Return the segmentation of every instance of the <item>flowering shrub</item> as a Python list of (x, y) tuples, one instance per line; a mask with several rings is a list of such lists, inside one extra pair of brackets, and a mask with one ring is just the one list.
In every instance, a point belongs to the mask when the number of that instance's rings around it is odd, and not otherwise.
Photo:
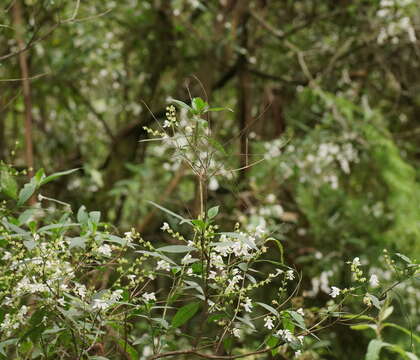
[[(330, 297), (326, 304), (319, 307), (307, 307), (298, 300), (301, 292), (302, 274), (285, 263), (282, 243), (269, 230), (265, 221), (252, 222), (242, 219), (230, 229), (222, 229), (216, 221), (222, 216), (219, 205), (210, 206), (207, 192), (214, 176), (236, 173), (218, 165), (224, 154), (223, 146), (211, 137), (208, 114), (223, 108), (211, 108), (202, 99), (194, 98), (191, 106), (175, 100), (184, 111), (185, 119), (178, 121), (174, 106), (169, 107), (163, 127), (144, 129), (152, 136), (162, 141), (181, 166), (188, 166), (197, 181), (199, 204), (197, 214), (188, 218), (154, 203), (169, 219), (161, 225), (162, 234), (170, 245), (161, 246), (146, 240), (134, 229), (120, 237), (110, 224), (102, 222), (100, 213), (81, 206), (75, 215), (65, 203), (47, 197), (39, 193), (40, 188), (60, 176), (71, 174), (74, 170), (46, 176), (42, 169), (19, 191), (15, 178), (19, 175), (11, 166), (1, 165), (2, 192), (10, 198), (1, 207), (0, 246), (2, 250), (0, 264), (0, 358), (63, 359), (155, 359), (171, 357), (188, 359), (192, 356), (217, 359), (252, 358), (264, 357), (267, 352), (285, 358), (307, 359), (315, 357), (319, 331), (339, 321), (349, 323), (354, 330), (373, 329), (377, 337), (368, 345), (367, 360), (377, 359), (382, 348), (388, 348), (410, 359), (416, 358), (413, 352), (382, 340), (382, 329), (392, 327), (410, 335), (411, 331), (386, 321), (393, 311), (391, 293), (394, 288), (418, 274), (419, 266), (405, 255), (397, 254), (393, 258), (385, 251), (384, 261), (392, 271), (394, 278), (382, 279), (379, 273), (368, 274), (358, 256), (348, 263), (353, 282), (346, 288), (323, 284)], [(335, 157), (345, 173), (350, 161), (356, 161), (358, 155), (350, 148), (348, 158)], [(327, 159), (335, 154), (336, 144), (327, 144), (318, 150)], [(355, 298), (361, 311), (353, 315), (346, 303)], [(38, 191), (38, 204), (25, 210), (24, 205)], [(283, 212), (273, 205), (268, 212), (258, 214), (259, 219), (269, 218), (272, 211)], [(269, 284), (276, 289), (275, 293), (262, 295)], [(48, 209), (50, 203), (57, 204), (62, 210)]]

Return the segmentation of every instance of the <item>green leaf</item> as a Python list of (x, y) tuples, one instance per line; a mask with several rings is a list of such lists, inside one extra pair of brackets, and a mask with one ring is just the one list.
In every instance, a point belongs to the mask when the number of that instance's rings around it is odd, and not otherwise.
[(164, 252), (173, 253), (183, 253), (193, 251), (198, 249), (195, 248), (190, 246), (180, 245), (168, 245), (170, 246), (166, 246), (156, 249), (156, 250)]
[(43, 178), (40, 182), (39, 185), (44, 185), (62, 176), (68, 175), (75, 172), (79, 170), (81, 168), (74, 168), (76, 169), (72, 169), (60, 172), (55, 173)]
[(82, 224), (86, 224), (88, 222), (89, 218), (89, 216), (87, 212), (86, 213), (86, 208), (83, 204), (79, 209), (77, 213), (77, 221)]
[(98, 224), (100, 220), (101, 214), (101, 212), (99, 211), (93, 211), (89, 212), (89, 217), (91, 221), (95, 224)]
[(205, 230), (207, 226), (206, 222), (202, 221), (204, 220), (197, 219), (193, 219), (195, 220), (191, 220), (191, 223), (196, 226), (199, 230), (203, 231)]
[(136, 349), (124, 340), (123, 339), (119, 339), (118, 341), (122, 349), (123, 348), (127, 352), (131, 360), (137, 360), (139, 359), (139, 355)]
[(400, 253), (396, 253), (395, 255), (397, 256), (407, 263), (410, 264), (412, 263), (411, 259), (404, 255)]
[(384, 323), (382, 324), (383, 328), (387, 327), (391, 327), (399, 330), (403, 332), (407, 335), (413, 338), (416, 342), (420, 343), (420, 336), (419, 336), (415, 334), (411, 331), (399, 325), (392, 323)]
[(17, 183), (14, 178), (8, 171), (5, 170), (0, 173), (0, 191), (1, 191), (6, 195), (13, 199), (17, 199), (18, 186)]
[(13, 339), (9, 339), (5, 341), (1, 342), (0, 343), (0, 354), (3, 354), (1, 355), (6, 356), (5, 349), (7, 346), (16, 344), (18, 341), (18, 339), (14, 338)]
[(278, 348), (275, 348), (279, 341), (278, 337), (270, 336), (266, 339), (266, 343), (269, 348), (273, 348), (273, 350), (271, 350), (272, 355), (275, 356), (278, 351)]
[(394, 309), (393, 306), (388, 306), (390, 307), (383, 308), (380, 313), (379, 315), (380, 321), (383, 321), (387, 319), (392, 313)]
[(258, 302), (255, 303), (257, 304), (264, 308), (276, 316), (279, 317), (279, 312), (271, 306), (264, 303)]
[[(33, 178), (37, 186), (40, 186), (42, 181), (45, 177), (45, 173), (43, 168), (40, 168), (36, 173)], [(31, 180), (32, 182), (32, 179)]]
[(191, 222), (190, 221), (175, 213), (157, 204), (152, 201), (148, 201), (148, 203), (149, 203), (161, 210), (174, 217), (179, 219), (183, 222), (189, 223), (191, 226)]
[(231, 109), (226, 107), (212, 107), (214, 108), (209, 108), (205, 111), (208, 112), (215, 112), (226, 111), (235, 112)]
[(215, 207), (210, 208), (207, 213), (209, 218), (212, 219), (217, 216), (217, 215), (219, 211), (219, 206), (215, 206)]
[(69, 248), (71, 249), (76, 247), (80, 247), (80, 248), (84, 249), (86, 245), (86, 239), (82, 237), (73, 237), (75, 238), (71, 238), (70, 241)]
[(154, 257), (156, 257), (164, 260), (174, 265), (178, 265), (175, 262), (168, 257), (162, 254), (155, 252), (146, 251), (142, 250), (138, 250), (137, 253), (140, 253)]
[(281, 264), (284, 264), (284, 255), (283, 257), (284, 252), (283, 247), (280, 241), (277, 239), (271, 237), (267, 239), (266, 242), (271, 241), (275, 242), (279, 250), (280, 256), (280, 260)]
[(174, 103), (182, 108), (184, 108), (190, 111), (193, 109), (190, 106), (183, 102), (179, 100), (171, 99), (170, 102)]
[(368, 295), (371, 300), (373, 305), (378, 309), (381, 310), (381, 307), (379, 299), (375, 296), (371, 294), (367, 294), (369, 293), (365, 294)]
[(23, 205), (34, 193), (36, 189), (36, 184), (31, 182), (24, 185), (24, 186), (19, 193), (18, 204), (19, 205)]
[(356, 324), (358, 325), (353, 325), (349, 327), (353, 330), (362, 331), (370, 329), (375, 331), (376, 327), (376, 325), (372, 324)]
[(223, 146), (216, 140), (210, 137), (207, 137), (208, 142), (217, 150), (223, 154), (223, 155), (227, 155), (227, 153)]
[(53, 224), (44, 226), (38, 229), (38, 232), (45, 232), (49, 230), (61, 229), (71, 227), (76, 227), (81, 225), (77, 223), (59, 223), (57, 224)]
[(194, 302), (184, 306), (179, 309), (172, 319), (171, 325), (173, 328), (177, 328), (183, 325), (195, 315), (199, 309), (200, 306), (198, 302)]
[(303, 316), (295, 311), (288, 311), (288, 312), (292, 317), (294, 321), (295, 319), (295, 324), (301, 328), (302, 329), (306, 329), (306, 324), (305, 324)]
[(33, 219), (33, 216), (37, 213), (38, 209), (31, 208), (24, 211), (24, 212), (19, 215), (18, 220), (19, 225), (23, 225), (27, 223), (28, 221)]
[(365, 359), (366, 360), (377, 360), (381, 359), (379, 358), (380, 352), (382, 348), (391, 345), (380, 340), (374, 339), (370, 341)]
[(192, 108), (193, 109), (195, 114), (203, 113), (208, 108), (208, 104), (200, 98), (198, 97), (192, 99)]

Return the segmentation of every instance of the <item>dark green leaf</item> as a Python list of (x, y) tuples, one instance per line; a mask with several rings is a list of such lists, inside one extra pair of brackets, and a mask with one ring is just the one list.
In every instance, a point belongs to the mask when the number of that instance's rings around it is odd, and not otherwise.
[(6, 170), (3, 170), (0, 174), (0, 191), (1, 191), (6, 195), (10, 197), (10, 198), (17, 199), (18, 186), (16, 181), (12, 175)]
[(196, 248), (188, 246), (182, 245), (168, 245), (170, 246), (166, 246), (156, 249), (157, 250), (162, 252), (175, 253), (183, 253), (192, 251), (197, 250)]
[(19, 205), (23, 205), (34, 193), (36, 189), (36, 185), (33, 183), (31, 182), (24, 185), (24, 186), (19, 193), (18, 204)]
[(60, 172), (55, 173), (43, 178), (39, 185), (44, 185), (62, 176), (68, 175), (75, 172), (79, 170), (79, 168), (74, 168), (76, 169), (72, 169)]
[(184, 306), (179, 309), (172, 319), (171, 325), (173, 328), (177, 328), (183, 325), (195, 315), (199, 309), (200, 306), (198, 302), (194, 302)]

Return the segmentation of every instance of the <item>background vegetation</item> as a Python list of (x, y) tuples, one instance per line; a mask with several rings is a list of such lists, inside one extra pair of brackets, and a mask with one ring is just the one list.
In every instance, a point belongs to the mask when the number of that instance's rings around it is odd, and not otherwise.
[[(163, 222), (174, 220), (151, 205), (150, 200), (191, 219), (200, 214), (200, 189), (193, 174), (165, 143), (150, 141), (145, 126), (158, 131), (164, 123), (168, 99), (178, 99), (190, 105), (192, 98), (201, 97), (213, 107), (226, 107), (233, 111), (215, 111), (205, 117), (219, 143), (209, 144), (218, 149), (217, 170), (208, 180), (208, 207), (219, 205), (219, 226), (233, 228), (238, 221), (247, 230), (261, 225), (283, 244), (287, 263), (303, 275), (300, 291), (291, 300), (308, 308), (321, 306), (330, 299), (331, 285), (349, 287), (350, 277), (346, 263), (357, 257), (383, 280), (389, 276), (382, 249), (416, 258), (420, 251), (420, 91), (420, 3), (409, 0), (217, 0), (121, 0), (117, 1), (7, 0), (0, 5), (0, 153), (3, 174), (1, 186), (6, 189), (6, 163), (20, 172), (18, 181), (22, 184), (42, 167), (49, 174), (75, 168), (81, 169), (46, 185), (21, 208), (36, 210), (41, 197), (53, 198), (70, 205), (75, 212), (83, 205), (90, 211), (100, 211), (102, 221), (112, 224), (113, 231), (121, 234), (133, 228), (155, 246), (178, 243), (160, 231)], [(367, 328), (350, 328), (333, 322), (303, 359), (362, 359), (375, 334)], [(391, 321), (411, 332), (418, 331), (420, 300), (414, 279), (392, 289), (394, 305)], [(389, 327), (385, 339), (415, 354), (416, 342), (403, 331)], [(262, 301), (275, 295), (279, 284), (274, 283), (258, 294)], [(62, 204), (49, 201), (47, 213), (52, 219)], [(98, 288), (104, 287), (110, 278), (89, 280)], [(403, 355), (383, 351), (380, 359), (397, 358)], [(186, 119), (186, 109), (180, 106), (176, 116)], [(268, 256), (278, 256), (276, 247), (269, 247)], [(253, 345), (245, 342), (236, 346), (244, 348)], [(4, 192), (4, 201), (14, 197)], [(144, 347), (136, 346), (140, 357)], [(19, 171), (29, 169), (26, 175)]]

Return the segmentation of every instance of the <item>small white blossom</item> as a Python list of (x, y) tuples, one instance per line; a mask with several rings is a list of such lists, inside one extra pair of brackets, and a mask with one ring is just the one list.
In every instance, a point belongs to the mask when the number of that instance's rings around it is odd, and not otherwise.
[(184, 256), (181, 261), (181, 264), (186, 265), (190, 263), (192, 258), (193, 257), (189, 254), (188, 254)]
[(75, 293), (83, 299), (85, 298), (87, 290), (85, 286), (86, 285), (78, 284), (77, 284), (75, 288)]
[(305, 315), (303, 308), (300, 308), (296, 310), (297, 313), (303, 316)]
[(289, 270), (287, 271), (285, 276), (287, 280), (294, 280), (295, 277), (294, 272), (293, 270)]
[(148, 293), (147, 292), (142, 295), (142, 296), (145, 301), (156, 301), (155, 293), (154, 292)]
[(109, 307), (109, 303), (106, 301), (102, 299), (94, 299), (92, 308), (95, 309), (101, 310), (105, 310)]
[(123, 290), (122, 289), (118, 289), (116, 290), (112, 293), (110, 298), (112, 302), (113, 301), (117, 301), (121, 299), (122, 297)]
[(245, 297), (245, 302), (241, 304), (244, 308), (246, 312), (252, 312), (253, 304), (252, 306), (252, 301), (248, 296), (246, 299)]
[(356, 266), (361, 266), (360, 259), (359, 257), (355, 257), (352, 262), (353, 265)]
[(333, 286), (331, 287), (331, 291), (329, 295), (333, 298), (334, 298), (339, 295), (341, 290), (337, 287)]
[(112, 253), (112, 251), (111, 247), (107, 244), (102, 244), (97, 250), (98, 253), (102, 255), (107, 257), (111, 257)]
[(164, 222), (161, 228), (161, 230), (166, 231), (170, 229), (169, 224), (166, 222)]
[(373, 274), (373, 276), (372, 274), (369, 280), (370, 285), (373, 287), (377, 287), (379, 285), (379, 281), (377, 275)]
[(166, 271), (170, 271), (171, 268), (169, 262), (168, 262), (164, 260), (161, 260), (157, 262), (157, 265), (156, 270), (160, 270), (161, 269)]
[(264, 327), (270, 330), (274, 328), (273, 317), (269, 316), (266, 316), (264, 319), (265, 322)]
[(304, 341), (304, 336), (302, 335), (298, 336), (297, 337), (297, 338), (301, 344), (302, 346)]
[(233, 336), (239, 338), (240, 338), (240, 333), (241, 333), (239, 328), (234, 328), (232, 331)]
[(292, 342), (294, 339), (294, 337), (290, 330), (280, 330), (275, 334), (281, 337), (284, 341), (288, 342)]
[(3, 254), (2, 260), (6, 260), (5, 261), (9, 260), (12, 256), (12, 254), (10, 252), (6, 251), (5, 250), (4, 256)]

